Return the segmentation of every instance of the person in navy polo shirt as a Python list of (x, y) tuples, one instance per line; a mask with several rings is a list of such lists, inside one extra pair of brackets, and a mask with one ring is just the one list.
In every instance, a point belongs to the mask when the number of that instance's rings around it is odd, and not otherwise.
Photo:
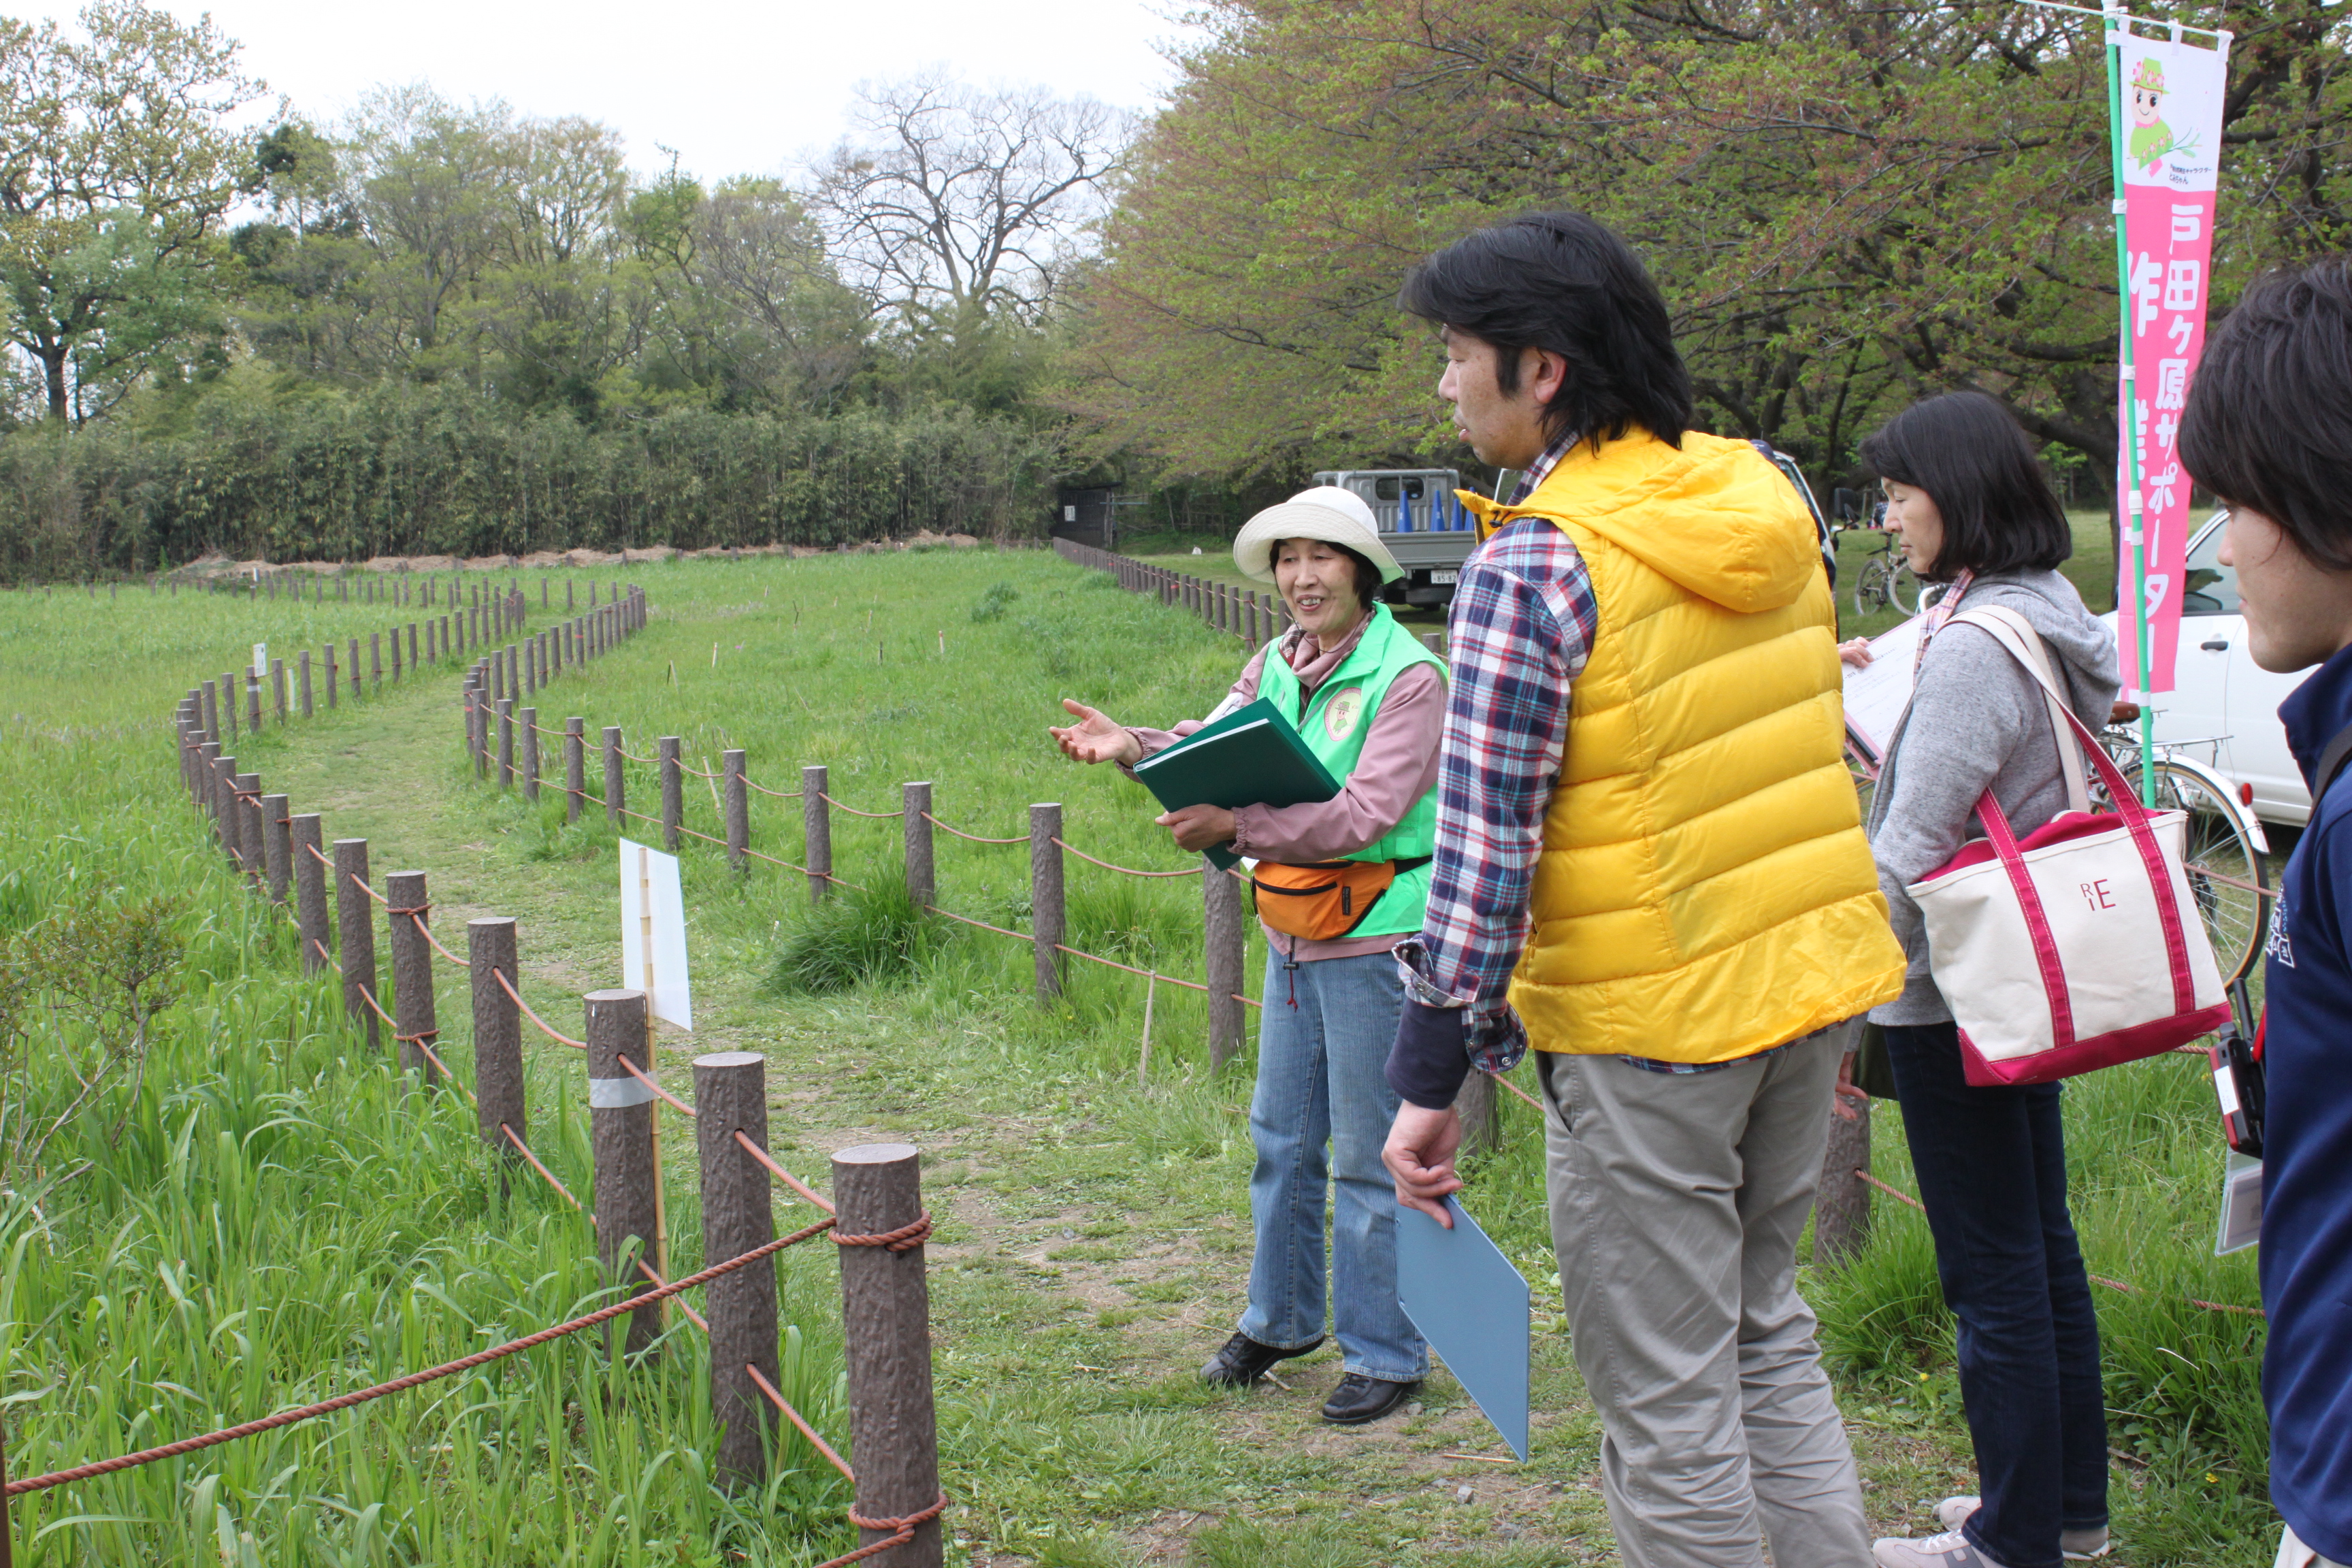
[(2179, 429), (2179, 454), (2189, 474), (2231, 510), (2219, 561), (2235, 572), (2254, 662), (2276, 673), (2320, 667), (2279, 710), (2293, 752), (2312, 788), (2313, 814), (2286, 866), (2266, 942), (2263, 1054), (2268, 1083), (2260, 1279), (2269, 1321), (2263, 1384), (2272, 1426), (2271, 1495), (2286, 1525), (2277, 1568), (2352, 1564), (2352, 784), (2341, 776), (2352, 753), (2352, 256), (2271, 275), (2249, 289), (2210, 342)]

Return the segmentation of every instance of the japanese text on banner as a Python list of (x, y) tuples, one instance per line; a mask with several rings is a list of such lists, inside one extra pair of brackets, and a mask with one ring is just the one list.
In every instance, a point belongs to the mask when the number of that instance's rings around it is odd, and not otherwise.
[[(2137, 440), (2150, 639), (2149, 692), (2173, 689), (2191, 488), (2176, 447), (2180, 417), (2204, 342), (2227, 47), (2217, 48), (2128, 37), (2123, 40), (2125, 224), (2129, 272), (2126, 312), (2134, 376), (2122, 392), (2118, 430)], [(2123, 683), (2126, 692), (2140, 696), (2137, 618), (2128, 613), (2117, 616)], [(2134, 566), (2127, 548), (2118, 562), (2121, 605), (2135, 603)], [(2119, 516), (2129, 518), (2129, 464), (2118, 460)]]

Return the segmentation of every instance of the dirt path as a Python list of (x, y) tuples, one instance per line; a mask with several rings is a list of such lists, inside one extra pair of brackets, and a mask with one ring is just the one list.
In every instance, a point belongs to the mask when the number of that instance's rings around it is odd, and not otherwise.
[[(1023, 1040), (1024, 997), (986, 998), (949, 1010), (907, 992), (782, 1001), (758, 989), (759, 949), (716, 942), (697, 953), (695, 1050), (756, 1048), (768, 1058), (779, 1155), (820, 1178), (827, 1151), (887, 1136), (921, 1145), (939, 1237), (929, 1252), (952, 1541), (975, 1565), (1202, 1563), (1225, 1568), (1447, 1561), (1508, 1564), (1616, 1562), (1596, 1479), (1598, 1431), (1558, 1329), (1538, 1300), (1533, 1460), (1517, 1466), (1449, 1377), (1434, 1374), (1406, 1413), (1359, 1430), (1328, 1427), (1317, 1410), (1339, 1372), (1334, 1347), (1284, 1366), (1279, 1382), (1246, 1394), (1210, 1394), (1194, 1375), (1239, 1312), (1247, 1257), (1245, 1086), (1232, 1079), (1151, 1089), (1069, 1073)], [(607, 880), (610, 851), (569, 848), (548, 825), (561, 811), (525, 812), (467, 777), (459, 756), (455, 675), (441, 673), (289, 731), (261, 761), (272, 785), (326, 816), (329, 836), (368, 837), (373, 869), (425, 868), (443, 941), (478, 913), (518, 917), (527, 995), (555, 999), (551, 1022), (576, 1021), (578, 993), (617, 978)], [(1955, 1489), (1948, 1450), (1860, 1427), (1856, 1438), (1885, 1523), (1917, 1524), (1919, 1501)], [(830, 1312), (825, 1278), (788, 1275), (795, 1311)], [(691, 1139), (668, 1140), (671, 1191), (691, 1188)], [(444, 1022), (463, 1026), (463, 979), (444, 994)]]

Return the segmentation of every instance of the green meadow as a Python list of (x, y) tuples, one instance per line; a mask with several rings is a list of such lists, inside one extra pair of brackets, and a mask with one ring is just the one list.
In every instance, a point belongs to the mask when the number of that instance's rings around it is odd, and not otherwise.
[[(1598, 1485), (1598, 1428), (1567, 1354), (1542, 1210), (1540, 1126), (1505, 1096), (1500, 1150), (1474, 1163), (1466, 1201), (1537, 1287), (1534, 1455), (1517, 1466), (1443, 1373), (1402, 1418), (1340, 1433), (1315, 1415), (1339, 1369), (1329, 1348), (1249, 1395), (1207, 1393), (1193, 1375), (1238, 1313), (1247, 1263), (1249, 1052), (1213, 1072), (1198, 994), (1073, 960), (1057, 1003), (1036, 1003), (1028, 944), (921, 914), (901, 892), (900, 821), (834, 814), (835, 868), (863, 889), (814, 900), (804, 877), (689, 840), (682, 852), (698, 1028), (664, 1034), (667, 1083), (701, 1050), (763, 1052), (778, 1158), (822, 1184), (827, 1150), (889, 1136), (923, 1148), (950, 1562), (1005, 1565), (1614, 1563)], [(0, 916), (19, 975), (5, 1072), (1, 1384), (11, 1474), (57, 1468), (214, 1427), (452, 1357), (604, 1301), (588, 1222), (536, 1183), (503, 1196), (460, 1096), (417, 1090), (345, 1020), (331, 978), (302, 979), (289, 921), (240, 887), (178, 787), (167, 717), (179, 694), (266, 639), (278, 654), (420, 617), (421, 610), (144, 593), (0, 595)], [(1019, 836), (1032, 802), (1060, 802), (1068, 843), (1123, 867), (1183, 868), (1138, 785), (1065, 762), (1045, 733), (1065, 695), (1155, 725), (1205, 712), (1241, 666), (1243, 646), (1044, 552), (945, 551), (602, 568), (647, 591), (649, 627), (539, 695), (541, 724), (618, 725), (641, 756), (672, 735), (697, 769), (740, 746), (755, 783), (787, 792), (817, 763), (845, 806), (895, 812), (903, 781), (930, 781), (936, 816), (970, 834)], [(846, 1489), (792, 1437), (765, 1492), (730, 1496), (710, 1484), (705, 1347), (682, 1318), (647, 1364), (614, 1367), (591, 1335), (250, 1442), (15, 1500), (16, 1551), (37, 1563), (813, 1563), (847, 1548)], [(2135, 1566), (2249, 1562), (2266, 1532), (2257, 1320), (2186, 1304), (2257, 1300), (2252, 1256), (2211, 1257), (2221, 1159), (2204, 1073), (2169, 1057), (2069, 1086), (2077, 1211), (2094, 1270), (2137, 1289), (2103, 1291), (2119, 1562)], [(373, 870), (425, 869), (444, 942), (471, 915), (517, 917), (526, 998), (560, 1028), (578, 1026), (580, 993), (620, 980), (612, 826), (475, 777), (464, 756), (456, 660), (238, 744), (239, 765), (370, 848)], [(1969, 1487), (1966, 1439), (1924, 1222), (1885, 1198), (1861, 1259), (1806, 1275), (1881, 1529), (1922, 1533), (1936, 1499)], [(1068, 945), (1184, 979), (1202, 971), (1198, 879), (1131, 879), (1070, 859)], [(845, 1442), (832, 1248), (782, 1254), (789, 1394), (833, 1441)], [(138, 930), (169, 955), (144, 1045), (126, 1048), (119, 1015), (73, 1003), (53, 936)], [(533, 1146), (583, 1201), (590, 1189), (581, 1063), (527, 1034)], [(1026, 850), (939, 837), (939, 905), (1015, 931), (1029, 920)], [(700, 1260), (691, 1141), (672, 1122), (665, 1142), (674, 1270)], [(752, 795), (752, 848), (801, 860), (801, 802)], [(442, 1056), (468, 1076), (465, 980), (443, 970)], [(111, 1070), (38, 1154), (24, 1155), (93, 1068), (140, 1051), (145, 1071)], [(1877, 1173), (1907, 1190), (1898, 1112), (1876, 1107)], [(686, 826), (722, 833), (713, 786), (687, 778)], [(561, 619), (564, 574), (543, 613), (535, 574), (521, 574), (534, 631)], [(630, 766), (629, 804), (656, 810), (654, 770)], [(1258, 997), (1265, 958), (1253, 939), (1245, 989)]]

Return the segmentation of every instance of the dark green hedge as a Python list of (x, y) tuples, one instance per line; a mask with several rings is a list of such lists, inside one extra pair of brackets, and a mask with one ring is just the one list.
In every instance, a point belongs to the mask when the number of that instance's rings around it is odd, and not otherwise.
[(0, 573), (12, 580), (142, 572), (219, 551), (237, 558), (359, 560), (380, 554), (485, 554), (571, 548), (843, 543), (926, 530), (988, 535), (1042, 535), (1049, 521), (1055, 466), (1050, 448), (1019, 427), (953, 412), (892, 416), (858, 409), (828, 416), (676, 412), (610, 429), (588, 429), (562, 412), (519, 416), (461, 389), (383, 387), (363, 393), (200, 407), (185, 431), (164, 437), (100, 426), (64, 435), (38, 428), (0, 438)]

